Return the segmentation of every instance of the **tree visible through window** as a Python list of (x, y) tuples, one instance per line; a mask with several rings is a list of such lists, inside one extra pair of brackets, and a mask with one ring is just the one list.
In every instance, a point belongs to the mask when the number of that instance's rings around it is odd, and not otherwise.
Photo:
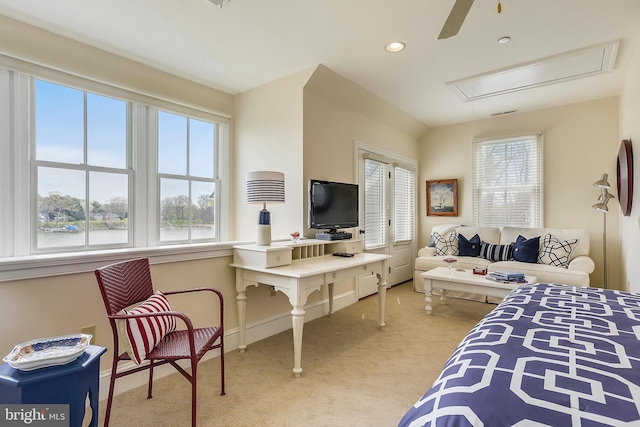
[(130, 170), (128, 166), (128, 103), (123, 101), (36, 79), (35, 86), (35, 158), (34, 162), (37, 178), (36, 248), (43, 249), (81, 247), (92, 245), (125, 245), (129, 243), (128, 223)]
[(475, 141), (473, 145), (474, 170), (473, 175), (473, 189), (474, 225), (484, 227), (501, 227), (505, 226), (524, 227), (542, 227), (543, 180), (542, 173), (542, 135), (529, 135), (520, 137), (490, 140)]

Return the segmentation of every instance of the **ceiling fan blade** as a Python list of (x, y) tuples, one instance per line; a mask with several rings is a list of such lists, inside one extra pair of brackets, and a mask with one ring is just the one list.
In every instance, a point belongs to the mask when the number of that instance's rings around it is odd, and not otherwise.
[(475, 0), (456, 0), (456, 1), (437, 39), (446, 39), (455, 35), (458, 33), (474, 1)]

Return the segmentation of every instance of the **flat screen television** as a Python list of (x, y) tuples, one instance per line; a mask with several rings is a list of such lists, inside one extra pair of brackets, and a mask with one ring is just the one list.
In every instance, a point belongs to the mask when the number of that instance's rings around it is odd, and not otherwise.
[(357, 227), (359, 218), (358, 213), (358, 185), (345, 183), (326, 181), (311, 179), (309, 182), (309, 228), (316, 229), (325, 229), (335, 233), (336, 229)]

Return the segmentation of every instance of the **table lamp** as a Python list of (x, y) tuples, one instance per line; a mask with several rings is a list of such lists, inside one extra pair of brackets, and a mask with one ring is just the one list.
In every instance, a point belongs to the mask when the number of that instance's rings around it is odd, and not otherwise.
[(285, 203), (284, 174), (280, 172), (268, 171), (255, 171), (247, 174), (247, 203), (263, 203), (263, 208), (259, 214), (256, 244), (260, 246), (269, 246), (271, 242), (271, 228), (270, 213), (266, 208), (266, 203)]

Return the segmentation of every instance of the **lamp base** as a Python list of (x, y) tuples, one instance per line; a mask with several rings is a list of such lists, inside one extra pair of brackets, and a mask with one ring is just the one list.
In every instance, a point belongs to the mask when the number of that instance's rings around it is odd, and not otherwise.
[(256, 244), (259, 246), (270, 246), (271, 242), (271, 224), (258, 224), (257, 229), (257, 233)]

